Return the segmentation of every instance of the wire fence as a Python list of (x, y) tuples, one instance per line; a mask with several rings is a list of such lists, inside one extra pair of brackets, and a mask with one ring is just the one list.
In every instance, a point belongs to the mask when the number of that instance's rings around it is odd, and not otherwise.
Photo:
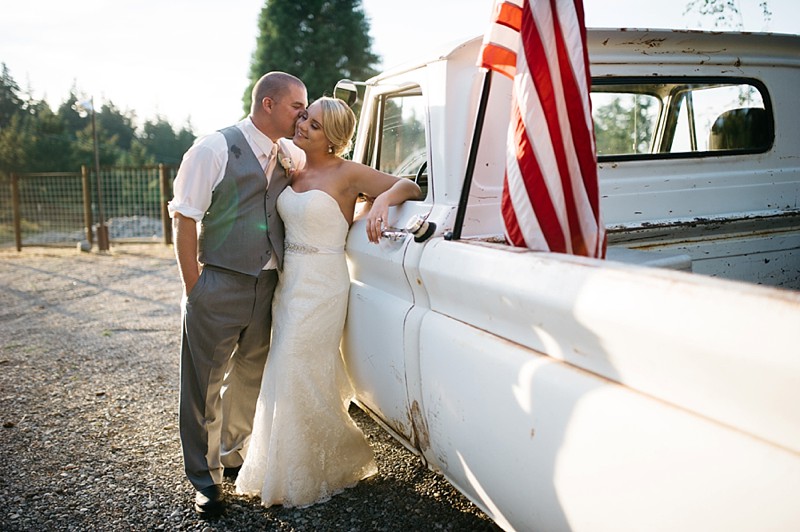
[[(160, 165), (143, 167), (115, 167), (101, 168), (99, 180), (93, 171), (84, 167), (81, 172), (26, 174), (13, 175), (0, 184), (0, 247), (16, 245), (18, 249), (24, 246), (49, 245), (75, 245), (82, 242), (97, 242), (98, 223), (102, 222), (107, 226), (109, 241), (170, 242), (170, 223), (166, 210), (166, 203), (171, 196), (176, 169), (170, 166)], [(103, 202), (103, 210), (98, 209), (98, 189)]]

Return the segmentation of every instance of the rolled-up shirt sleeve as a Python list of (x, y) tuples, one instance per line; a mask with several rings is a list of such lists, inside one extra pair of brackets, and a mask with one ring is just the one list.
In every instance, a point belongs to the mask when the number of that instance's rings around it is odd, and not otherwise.
[(227, 161), (227, 144), (222, 133), (214, 133), (198, 140), (184, 155), (173, 185), (173, 198), (168, 204), (169, 216), (174, 218), (176, 212), (200, 222), (210, 205), (213, 190), (222, 179)]

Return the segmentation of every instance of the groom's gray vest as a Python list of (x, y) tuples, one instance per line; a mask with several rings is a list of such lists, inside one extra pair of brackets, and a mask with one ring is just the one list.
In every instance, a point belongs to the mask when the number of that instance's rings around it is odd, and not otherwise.
[(270, 258), (271, 253), (275, 253), (278, 269), (282, 268), (284, 237), (284, 226), (276, 210), (276, 201), (279, 194), (289, 184), (289, 177), (280, 164), (276, 164), (268, 186), (263, 169), (239, 128), (232, 126), (220, 131), (226, 139), (228, 150), (228, 160), (224, 176), (213, 192), (210, 207), (203, 217), (201, 233), (199, 239), (199, 259), (201, 263), (255, 276), (259, 274)]

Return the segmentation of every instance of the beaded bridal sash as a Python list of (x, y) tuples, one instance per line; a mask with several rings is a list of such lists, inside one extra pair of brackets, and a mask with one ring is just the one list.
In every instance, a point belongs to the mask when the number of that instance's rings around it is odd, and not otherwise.
[(322, 248), (302, 243), (288, 242), (285, 242), (285, 252), (288, 253), (311, 254), (337, 254), (345, 252), (343, 247), (337, 249), (329, 248)]

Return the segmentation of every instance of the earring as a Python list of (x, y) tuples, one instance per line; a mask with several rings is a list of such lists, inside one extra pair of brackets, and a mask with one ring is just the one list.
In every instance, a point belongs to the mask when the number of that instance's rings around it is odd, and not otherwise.
[(329, 145), (328, 149), (328, 153), (331, 154), (335, 153), (334, 152), (333, 146), (331, 145)]

